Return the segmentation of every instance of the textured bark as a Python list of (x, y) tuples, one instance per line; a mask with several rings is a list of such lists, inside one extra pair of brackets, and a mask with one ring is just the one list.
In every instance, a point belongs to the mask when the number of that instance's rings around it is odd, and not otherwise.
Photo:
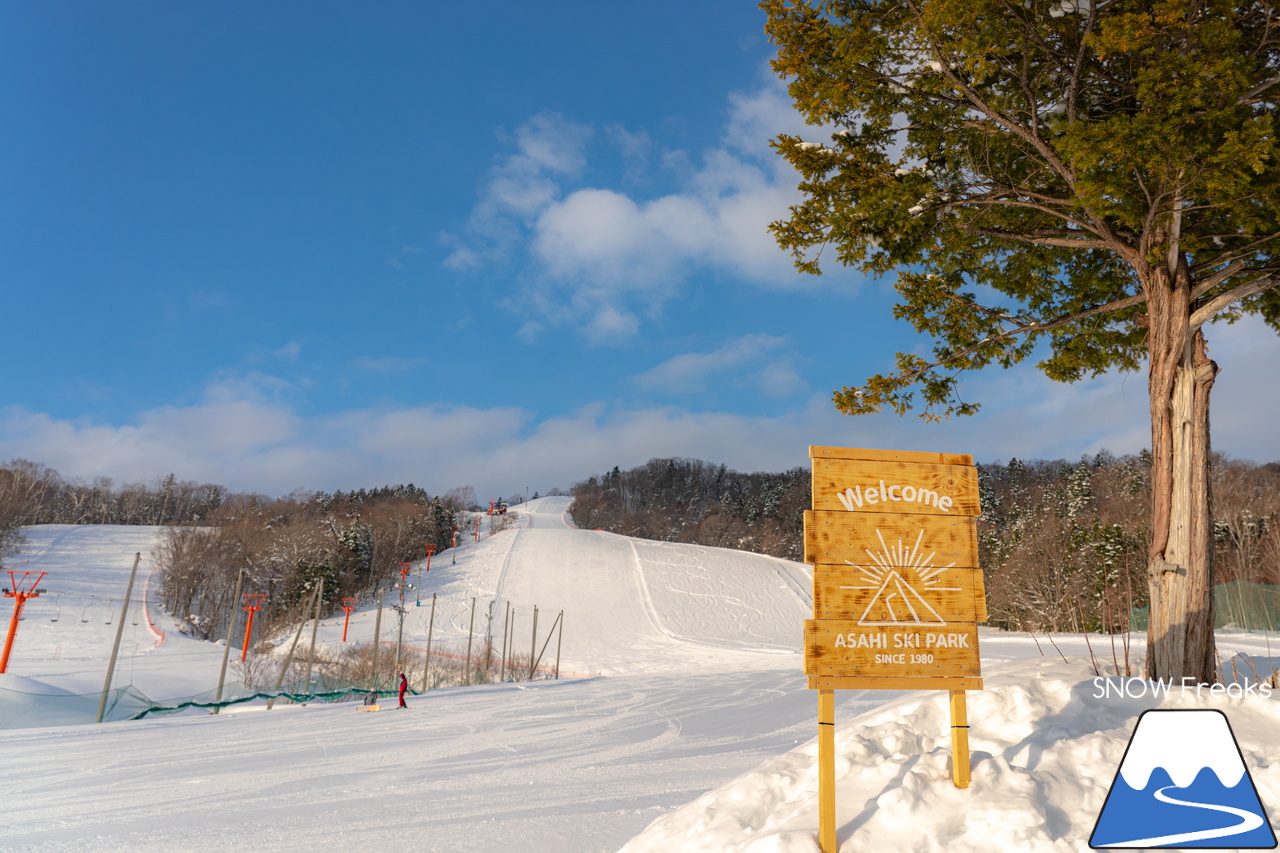
[(1178, 264), (1173, 272), (1157, 269), (1148, 285), (1150, 374), (1149, 388), (1152, 429), (1152, 537), (1149, 564), (1150, 612), (1147, 665), (1147, 678), (1177, 679), (1189, 676), (1205, 683), (1218, 680), (1218, 666), (1214, 639), (1212, 509), (1209, 476), (1209, 397), (1218, 367), (1207, 355), (1202, 331), (1191, 328), (1191, 284), (1184, 264)]

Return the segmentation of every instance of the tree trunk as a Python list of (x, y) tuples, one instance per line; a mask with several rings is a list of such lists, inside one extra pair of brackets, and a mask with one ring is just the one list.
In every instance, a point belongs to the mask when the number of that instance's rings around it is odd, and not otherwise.
[(1152, 429), (1152, 536), (1149, 560), (1150, 613), (1146, 674), (1149, 679), (1178, 679), (1189, 677), (1208, 684), (1218, 680), (1218, 664), (1214, 639), (1212, 509), (1209, 474), (1210, 439), (1209, 422), (1209, 395), (1218, 367), (1207, 355), (1204, 337), (1199, 329), (1190, 330), (1190, 281), (1183, 263), (1174, 274), (1159, 270), (1148, 288), (1150, 373), (1149, 388)]

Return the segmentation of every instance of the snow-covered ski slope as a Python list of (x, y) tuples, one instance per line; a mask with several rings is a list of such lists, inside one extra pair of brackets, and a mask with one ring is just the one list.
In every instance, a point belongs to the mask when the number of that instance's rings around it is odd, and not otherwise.
[[(6, 562), (5, 587), (9, 581), (7, 571), (45, 573), (41, 586), (49, 591), (26, 602), (6, 674), (0, 676), (0, 688), (94, 695), (92, 711), (96, 714), (96, 696), (102, 689), (108, 657), (120, 626), (120, 616), (135, 555), (142, 555), (121, 639), (115, 686), (134, 684), (141, 692), (157, 700), (189, 696), (208, 690), (210, 667), (215, 681), (222, 649), (178, 634), (175, 622), (157, 609), (151, 551), (163, 528), (144, 526), (94, 526), (46, 525), (26, 529), (24, 551)], [(0, 704), (0, 728), (54, 722), (22, 715), (20, 710)], [(0, 599), (0, 617), (8, 626), (12, 599)], [(43, 706), (38, 714), (48, 713), (49, 706)]]
[[(405, 643), (425, 645), (432, 595), (436, 595), (435, 649), (464, 648), (476, 599), (475, 634), (500, 640), (506, 607), (514, 609), (517, 650), (529, 648), (533, 605), (539, 606), (539, 644), (559, 611), (566, 613), (561, 669), (577, 676), (554, 681), (444, 689), (410, 697), (408, 711), (356, 712), (354, 704), (229, 708), (216, 717), (200, 713), (98, 725), (24, 720), (25, 728), (0, 731), (0, 850), (223, 850), (564, 851), (812, 853), (816, 849), (815, 700), (801, 677), (801, 625), (809, 610), (807, 567), (760, 556), (575, 530), (563, 516), (566, 498), (546, 498), (524, 507), (514, 528), (434, 557), (431, 569), (408, 595)], [(982, 654), (989, 689), (970, 698), (974, 786), (963, 792), (950, 786), (945, 694), (841, 691), (837, 696), (839, 834), (843, 850), (1083, 851), (1138, 714), (1147, 707), (1220, 707), (1229, 715), (1264, 805), (1280, 810), (1280, 704), (1273, 698), (1097, 699), (1087, 649), (1079, 637), (1054, 638), (1071, 663), (1062, 662), (1047, 638), (982, 629)], [(48, 571), (48, 594), (30, 602), (4, 688), (94, 695), (100, 689), (115, 628), (106, 624), (113, 595), (118, 610), (134, 552), (143, 552), (142, 583), (154, 528), (35, 528), (19, 569)], [(222, 646), (182, 637), (152, 603), (151, 614), (165, 642), (130, 617), (115, 685), (132, 683), (156, 701), (193, 695), (215, 686)], [(1247, 650), (1264, 676), (1280, 647), (1275, 638), (1235, 634), (1219, 637), (1224, 657)], [(350, 641), (372, 640), (376, 607), (367, 602), (351, 618)], [(321, 642), (339, 643), (342, 616), (323, 620)], [(397, 627), (390, 608), (383, 612), (380, 640), (394, 643)], [(1110, 664), (1110, 644), (1094, 637), (1095, 653)]]
[[(805, 566), (774, 558), (714, 548), (639, 540), (604, 532), (574, 529), (565, 514), (570, 498), (548, 496), (518, 507), (520, 525), (460, 554), (457, 567), (438, 560), (422, 590), (461, 600), (470, 595), (519, 608), (527, 628), (529, 608), (537, 604), (544, 626), (561, 610), (565, 611), (564, 666), (570, 670), (616, 674), (669, 669), (686, 670), (691, 655), (728, 664), (758, 664), (760, 655), (794, 654), (800, 650), (797, 625), (811, 609), (809, 572)], [(456, 637), (468, 629), (456, 608), (450, 624)], [(458, 591), (457, 582), (470, 585)]]
[[(198, 713), (130, 722), (43, 728), (39, 708), (0, 736), (6, 771), (0, 775), (0, 849), (309, 850), (328, 844), (395, 850), (615, 850), (657, 816), (809, 737), (810, 702), (799, 674), (800, 624), (809, 609), (805, 566), (727, 550), (641, 541), (593, 530), (576, 530), (565, 516), (568, 498), (544, 498), (518, 508), (513, 528), (434, 556), (430, 572), (412, 574), (403, 642), (422, 648), (431, 629), (435, 650), (463, 650), (476, 599), (476, 642), (489, 631), (498, 646), (507, 605), (515, 614), (512, 642), (523, 652), (531, 645), (532, 609), (539, 606), (539, 647), (560, 610), (565, 612), (560, 681), (447, 689), (411, 697), (408, 712), (356, 713), (354, 704), (231, 708), (216, 716)], [(101, 687), (134, 552), (143, 553), (135, 602), (151, 570), (156, 528), (52, 527), (30, 528), (28, 547), (9, 564), (23, 571), (45, 571), (48, 593), (28, 603), (9, 670), (0, 689), (96, 696)], [(210, 692), (216, 684), (222, 646), (181, 636), (173, 619), (159, 611), (153, 590), (149, 611), (163, 642), (131, 608), (114, 686), (132, 683), (158, 703)], [(368, 601), (350, 618), (349, 641), (372, 640), (377, 608)], [(320, 642), (339, 644), (343, 625), (341, 613), (320, 625)], [(380, 640), (393, 644), (398, 626), (389, 606), (383, 612)], [(432, 594), (436, 596), (435, 625), (429, 626)]]

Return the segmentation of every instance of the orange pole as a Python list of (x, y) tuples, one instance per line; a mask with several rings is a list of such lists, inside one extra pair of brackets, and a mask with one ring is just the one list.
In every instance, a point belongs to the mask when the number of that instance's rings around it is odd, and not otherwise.
[[(8, 630), (3, 651), (0, 655), (0, 673), (6, 672), (9, 659), (24, 605), (27, 598), (37, 597), (46, 590), (39, 588), (40, 581), (44, 579), (47, 573), (41, 571), (32, 582), (31, 577), (35, 572), (23, 572), (9, 571), (11, 588), (3, 590), (3, 596), (15, 598), (15, 607)], [(18, 574), (22, 574), (24, 580), (20, 583), (17, 577)], [(24, 585), (30, 586), (25, 590), (19, 589)]]
[(346, 643), (349, 621), (351, 612), (355, 609), (355, 604), (358, 603), (358, 598), (352, 597), (344, 597), (342, 606), (346, 614), (344, 621), (344, 628), (342, 642)]
[(242, 647), (241, 661), (246, 659), (251, 637), (254, 615), (259, 608), (251, 606), (244, 608), (248, 613), (248, 616), (245, 635)]
[(8, 630), (2, 655), (0, 655), (0, 673), (6, 672), (21, 613), (28, 595), (20, 592), (13, 595), (15, 599), (15, 607)]

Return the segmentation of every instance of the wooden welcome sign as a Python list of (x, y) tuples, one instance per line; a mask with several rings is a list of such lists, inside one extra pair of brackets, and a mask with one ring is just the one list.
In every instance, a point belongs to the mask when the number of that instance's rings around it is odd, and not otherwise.
[(810, 688), (819, 690), (819, 730), (820, 846), (823, 851), (835, 851), (834, 732), (834, 689), (943, 689), (951, 691), (953, 782), (962, 789), (970, 784), (965, 691), (982, 689), (977, 624), (986, 621), (985, 593), (977, 551), (976, 520), (980, 513), (977, 472), (970, 455), (825, 447), (811, 446), (813, 510), (805, 513), (805, 561), (813, 566), (813, 618), (805, 622), (805, 670)]

